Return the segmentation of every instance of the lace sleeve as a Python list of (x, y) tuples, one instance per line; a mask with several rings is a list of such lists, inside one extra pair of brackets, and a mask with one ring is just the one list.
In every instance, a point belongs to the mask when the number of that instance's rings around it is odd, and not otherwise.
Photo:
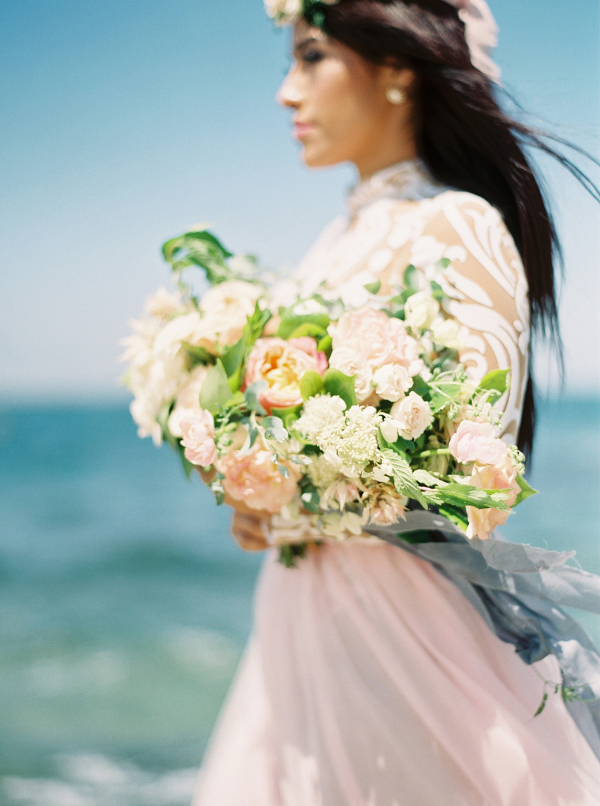
[[(514, 243), (498, 211), (481, 198), (468, 193), (449, 191), (421, 205), (421, 216), (412, 215), (410, 238), (400, 237), (400, 228), (407, 225), (406, 216), (398, 216), (395, 237), (393, 226), (388, 237), (389, 246), (394, 246), (394, 238), (405, 241), (394, 252), (394, 257), (383, 271), (378, 273), (383, 284), (381, 293), (388, 293), (391, 286), (400, 282), (407, 263), (413, 263), (424, 278), (437, 280), (451, 299), (445, 305), (445, 316), (454, 318), (462, 326), (461, 339), (465, 346), (461, 353), (461, 359), (471, 377), (478, 379), (494, 368), (511, 369), (511, 389), (497, 405), (504, 411), (503, 433), (516, 441), (527, 377), (529, 336), (529, 312), (526, 281), (522, 264)], [(443, 272), (438, 269), (440, 258), (447, 258), (452, 262)]]

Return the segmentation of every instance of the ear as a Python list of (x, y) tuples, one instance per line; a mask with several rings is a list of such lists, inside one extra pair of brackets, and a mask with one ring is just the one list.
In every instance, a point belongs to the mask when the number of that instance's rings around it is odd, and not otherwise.
[(383, 88), (396, 87), (403, 90), (410, 96), (413, 87), (416, 81), (416, 75), (414, 71), (407, 67), (398, 68), (392, 65), (385, 65), (381, 67), (380, 76)]

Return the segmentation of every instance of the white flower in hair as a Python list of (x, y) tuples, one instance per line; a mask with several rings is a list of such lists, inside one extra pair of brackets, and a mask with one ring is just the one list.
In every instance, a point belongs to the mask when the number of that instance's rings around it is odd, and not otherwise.
[(340, 0), (264, 0), (265, 8), (267, 15), (273, 19), (278, 26), (292, 25), (296, 23), (310, 7), (318, 4), (329, 5), (334, 5)]

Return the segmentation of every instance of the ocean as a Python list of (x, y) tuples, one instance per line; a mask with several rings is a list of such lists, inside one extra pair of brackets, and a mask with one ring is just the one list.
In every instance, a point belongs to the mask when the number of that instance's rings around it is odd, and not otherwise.
[[(187, 482), (172, 450), (138, 438), (125, 406), (8, 406), (0, 406), (0, 804), (17, 806), (187, 806), (205, 745), (251, 628), (252, 593), (262, 557), (241, 552), (228, 534), (229, 514), (195, 478)], [(600, 574), (600, 398), (558, 400), (542, 405), (534, 464), (529, 479), (542, 493), (522, 504), (503, 532), (508, 538), (555, 549), (577, 549), (577, 561), (586, 569)], [(581, 617), (586, 628), (600, 641), (600, 631), (594, 618)]]

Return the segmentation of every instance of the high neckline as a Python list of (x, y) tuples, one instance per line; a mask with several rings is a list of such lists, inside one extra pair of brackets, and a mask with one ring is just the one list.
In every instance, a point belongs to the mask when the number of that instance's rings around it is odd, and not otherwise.
[(348, 196), (348, 206), (349, 212), (352, 218), (365, 207), (375, 201), (386, 198), (415, 201), (434, 196), (438, 194), (443, 190), (443, 186), (436, 182), (421, 159), (415, 158), (397, 163), (379, 171), (367, 179), (360, 182), (351, 189)]

